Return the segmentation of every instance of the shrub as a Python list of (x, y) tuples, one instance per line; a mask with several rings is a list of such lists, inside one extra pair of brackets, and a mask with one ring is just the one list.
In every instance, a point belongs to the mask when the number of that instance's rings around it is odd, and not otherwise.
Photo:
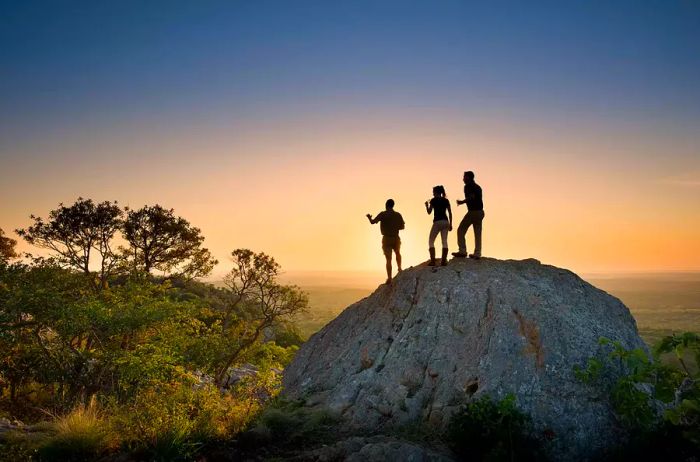
[(114, 447), (115, 439), (93, 400), (88, 406), (79, 406), (65, 416), (58, 418), (48, 427), (55, 433), (39, 445), (38, 452), (40, 460), (55, 461), (74, 461), (91, 460), (108, 450)]
[(514, 395), (509, 395), (497, 403), (487, 396), (471, 401), (452, 416), (447, 428), (446, 439), (449, 445), (459, 457), (465, 460), (486, 461), (505, 460), (517, 461), (536, 460), (539, 452), (539, 446), (535, 439), (529, 435), (529, 417), (517, 409)]
[[(641, 349), (627, 350), (618, 343), (602, 338), (599, 343), (608, 350), (608, 354), (589, 359), (585, 368), (575, 367), (575, 374), (581, 380), (598, 386), (602, 391), (601, 396), (607, 396), (620, 422), (630, 431), (631, 439), (619, 452), (619, 458), (627, 460), (640, 457), (685, 460), (689, 455), (700, 453), (700, 372), (700, 335), (693, 333), (685, 333), (664, 337), (654, 349), (654, 356), (650, 357)], [(672, 367), (661, 361), (660, 356), (674, 353), (679, 367)]]
[(215, 438), (219, 435), (218, 423), (223, 412), (221, 398), (218, 390), (208, 387), (196, 390), (185, 385), (177, 384), (162, 384), (139, 391), (131, 402), (122, 404), (114, 403), (112, 407), (113, 416), (111, 420), (112, 428), (121, 436), (124, 447), (141, 453), (145, 453), (154, 460), (175, 460), (192, 458), (207, 440)]
[(271, 445), (282, 448), (287, 447), (305, 447), (333, 440), (338, 419), (326, 410), (318, 410), (305, 407), (303, 402), (299, 401), (290, 402), (281, 400), (272, 403), (259, 415), (251, 429), (243, 435), (243, 443), (246, 447)]

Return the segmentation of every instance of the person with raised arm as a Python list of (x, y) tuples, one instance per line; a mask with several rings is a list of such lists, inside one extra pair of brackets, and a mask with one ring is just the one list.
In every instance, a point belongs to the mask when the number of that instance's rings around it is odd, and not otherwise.
[(448, 246), (448, 232), (452, 230), (452, 214), (450, 204), (443, 185), (433, 186), (433, 198), (425, 203), (426, 210), (428, 214), (434, 213), (433, 224), (430, 231), (428, 240), (430, 260), (428, 266), (436, 266), (434, 242), (438, 234), (440, 234), (442, 243), (441, 266), (447, 266)]
[(401, 256), (400, 251), (401, 241), (399, 235), (399, 231), (405, 228), (403, 217), (393, 209), (395, 204), (393, 199), (387, 199), (385, 206), (385, 210), (380, 213), (374, 219), (370, 213), (366, 215), (371, 225), (380, 222), (380, 229), (382, 236), (382, 249), (386, 260), (387, 284), (391, 284), (392, 280), (392, 251), (395, 252), (398, 271), (402, 271), (401, 264)]

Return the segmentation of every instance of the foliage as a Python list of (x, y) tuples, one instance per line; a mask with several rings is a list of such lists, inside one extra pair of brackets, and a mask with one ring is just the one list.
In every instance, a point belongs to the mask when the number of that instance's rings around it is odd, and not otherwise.
[(123, 212), (116, 202), (95, 203), (90, 199), (79, 198), (71, 207), (59, 203), (59, 208), (50, 211), (47, 220), (32, 215), (33, 224), (27, 228), (17, 230), (17, 233), (29, 243), (52, 251), (57, 262), (62, 265), (82, 272), (88, 276), (91, 272), (91, 263), (94, 253), (98, 253), (99, 263), (98, 279), (100, 286), (104, 286), (116, 267), (118, 259), (112, 245), (112, 240), (121, 226)]
[(667, 390), (661, 386), (655, 389), (653, 385), (661, 385), (665, 371), (654, 362), (647, 352), (639, 348), (627, 351), (619, 342), (603, 338), (598, 343), (608, 351), (604, 359), (596, 358), (591, 358), (585, 369), (575, 366), (574, 373), (578, 379), (588, 383), (600, 383), (605, 394), (608, 395), (621, 423), (628, 428), (639, 430), (650, 430), (658, 420), (654, 407), (650, 405), (651, 400), (664, 397), (668, 398), (667, 393), (660, 393)]
[(124, 256), (130, 260), (130, 267), (134, 270), (140, 270), (146, 273), (156, 270), (173, 273), (189, 278), (201, 277), (209, 274), (217, 262), (211, 255), (208, 249), (201, 247), (204, 239), (199, 228), (194, 227), (185, 219), (174, 215), (174, 209), (166, 209), (159, 205), (147, 206), (137, 210), (131, 210), (127, 208), (127, 213), (123, 228), (125, 240), (129, 243), (129, 248), (123, 250)]
[[(687, 332), (666, 337), (655, 347), (655, 354), (660, 355), (666, 353), (674, 353), (682, 366), (683, 373), (677, 375), (676, 381), (671, 384), (675, 387), (674, 394), (674, 405), (665, 411), (665, 420), (680, 430), (683, 436), (700, 450), (700, 334)], [(686, 354), (690, 354), (694, 361), (694, 367), (687, 365)]]
[[(295, 287), (277, 283), (280, 267), (271, 256), (241, 248), (234, 251), (234, 266), (225, 289), (191, 279), (208, 273), (216, 262), (202, 245), (204, 239), (199, 229), (159, 205), (124, 211), (114, 202), (97, 203), (80, 197), (74, 204), (51, 211), (46, 220), (32, 216), (33, 225), (18, 231), (27, 242), (50, 250), (50, 257), (10, 263), (14, 242), (2, 236), (3, 256), (0, 260), (0, 416), (37, 423), (3, 436), (1, 452), (16, 460), (91, 460), (114, 451), (129, 451), (138, 460), (191, 460), (205, 446), (242, 432), (280, 390), (280, 370), (289, 362), (303, 340), (290, 322), (292, 316), (307, 307), (307, 295)], [(113, 251), (120, 233), (130, 248)], [(166, 275), (155, 277), (153, 271), (164, 271)]]
[[(105, 201), (97, 204), (90, 199), (78, 198), (74, 204), (67, 206), (60, 204), (58, 208), (50, 211), (46, 219), (32, 215), (33, 224), (16, 232), (30, 244), (51, 251), (51, 259), (63, 267), (74, 269), (88, 276), (97, 289), (103, 289), (111, 279), (118, 274), (134, 274), (141, 272), (148, 274), (157, 269), (172, 277), (179, 276), (190, 278), (206, 276), (217, 262), (206, 248), (202, 247), (204, 239), (200, 230), (181, 217), (175, 216), (173, 209), (166, 209), (159, 205), (145, 206), (139, 210), (121, 209), (116, 202)], [(0, 235), (0, 247), (11, 256), (13, 241)], [(127, 242), (128, 248), (116, 248), (115, 241), (120, 234)]]
[(279, 322), (287, 320), (308, 307), (308, 296), (296, 286), (283, 285), (277, 282), (280, 267), (274, 258), (264, 253), (255, 253), (247, 249), (237, 249), (232, 252), (233, 268), (225, 279), (228, 299), (220, 321), (221, 342), (229, 345), (228, 350), (217, 358), (216, 382), (223, 386), (226, 371), (257, 342), (266, 330), (271, 329)]
[(517, 409), (514, 395), (508, 395), (503, 400), (495, 402), (488, 396), (473, 400), (465, 405), (452, 416), (447, 428), (446, 439), (448, 443), (458, 456), (464, 460), (536, 460), (540, 449), (535, 439), (530, 436), (529, 418)]
[(51, 426), (54, 434), (40, 444), (38, 450), (39, 459), (49, 461), (91, 460), (104, 453), (114, 448), (115, 438), (103, 417), (98, 410), (94, 400), (87, 406), (81, 405), (66, 415), (55, 420)]
[(250, 429), (245, 433), (241, 435), (242, 443), (248, 450), (264, 447), (291, 448), (298, 449), (332, 441), (336, 436), (338, 418), (325, 410), (316, 410), (306, 407), (302, 401), (294, 401), (276, 400), (269, 405), (258, 417)]
[(0, 228), (0, 262), (6, 262), (12, 259), (17, 257), (15, 250), (16, 240), (9, 238), (4, 235), (4, 231)]
[[(29, 431), (15, 431), (1, 442), (2, 452), (16, 460), (91, 460), (113, 451), (125, 451), (142, 460), (191, 460), (205, 447), (240, 433), (280, 390), (280, 369), (290, 362), (301, 341), (288, 318), (306, 305), (306, 295), (294, 287), (281, 285), (275, 280), (280, 268), (269, 255), (256, 254), (270, 266), (260, 265), (255, 288), (237, 293), (229, 287), (223, 289), (189, 279), (193, 273), (156, 278), (138, 269), (120, 267), (128, 272), (106, 274), (104, 281), (56, 253), (53, 258), (11, 263), (0, 261), (0, 415), (38, 423)], [(220, 389), (213, 377), (225, 361), (228, 370), (247, 362), (252, 373)], [(67, 220), (76, 210), (66, 206), (50, 216), (58, 222), (74, 225), (87, 221)], [(42, 222), (37, 229), (62, 229), (55, 222)], [(97, 206), (79, 199), (81, 213)], [(70, 245), (87, 245), (85, 241), (72, 237), (64, 241)], [(189, 264), (181, 262), (168, 268), (179, 273)], [(45, 424), (47, 412), (57, 417)], [(241, 248), (240, 255), (257, 255)], [(70, 254), (67, 245), (55, 247)]]
[[(590, 358), (585, 368), (575, 367), (575, 374), (581, 380), (599, 387), (603, 396), (609, 396), (610, 401), (621, 423), (631, 431), (633, 436), (625, 457), (634, 451), (658, 454), (663, 447), (663, 456), (670, 456), (668, 442), (675, 441), (673, 448), (676, 456), (700, 450), (700, 375), (697, 371), (700, 364), (700, 335), (693, 333), (683, 333), (665, 337), (655, 346), (653, 357), (640, 349), (627, 350), (618, 342), (602, 338), (599, 344), (608, 351), (602, 356)], [(674, 354), (682, 367), (674, 368), (664, 363), (659, 357), (670, 353)], [(687, 364), (689, 355), (695, 361), (694, 365)], [(660, 446), (654, 446), (655, 441), (667, 441)]]

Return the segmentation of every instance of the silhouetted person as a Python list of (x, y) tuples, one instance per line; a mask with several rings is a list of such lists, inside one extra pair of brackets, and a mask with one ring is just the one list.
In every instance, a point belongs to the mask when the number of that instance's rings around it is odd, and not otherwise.
[(475, 248), (474, 253), (467, 256), (477, 259), (481, 258), (482, 226), (482, 222), (485, 216), (483, 208), (482, 191), (481, 187), (474, 182), (474, 172), (468, 171), (463, 175), (465, 200), (456, 200), (457, 206), (466, 203), (468, 209), (467, 213), (460, 223), (457, 232), (459, 252), (452, 252), (455, 257), (467, 257), (466, 238), (466, 234), (469, 227), (473, 224), (475, 239)]
[(448, 253), (448, 232), (452, 230), (452, 216), (451, 207), (444, 188), (442, 185), (433, 187), (433, 198), (425, 203), (427, 214), (434, 212), (433, 224), (429, 234), (429, 251), (430, 257), (429, 266), (436, 266), (435, 255), (435, 249), (434, 245), (437, 235), (440, 234), (442, 243), (442, 255), (441, 266), (446, 266)]
[(405, 225), (404, 221), (400, 213), (393, 210), (394, 204), (393, 198), (386, 201), (386, 210), (381, 212), (374, 218), (369, 214), (366, 215), (371, 224), (380, 223), (380, 228), (382, 236), (382, 247), (386, 260), (387, 284), (390, 284), (392, 280), (392, 251), (395, 252), (398, 271), (401, 272), (401, 259), (400, 248), (401, 242), (399, 236), (399, 231), (404, 229)]

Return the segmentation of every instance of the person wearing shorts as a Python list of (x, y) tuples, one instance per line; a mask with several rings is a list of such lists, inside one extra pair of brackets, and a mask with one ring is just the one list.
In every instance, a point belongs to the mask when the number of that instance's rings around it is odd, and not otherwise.
[(437, 235), (440, 233), (442, 244), (441, 266), (447, 266), (448, 246), (448, 232), (452, 230), (452, 214), (449, 201), (446, 197), (444, 186), (438, 185), (433, 188), (433, 198), (425, 203), (426, 210), (428, 214), (434, 213), (433, 224), (430, 231), (428, 240), (430, 260), (428, 266), (436, 266), (435, 255), (435, 249), (434, 245)]
[(399, 231), (405, 228), (405, 224), (401, 214), (394, 210), (394, 203), (393, 199), (387, 199), (385, 206), (385, 210), (380, 212), (374, 219), (371, 214), (367, 214), (366, 216), (371, 224), (380, 223), (380, 229), (382, 236), (382, 249), (386, 259), (387, 284), (392, 283), (392, 251), (396, 256), (397, 267), (399, 272), (402, 270), (400, 249), (401, 243), (399, 235)]

